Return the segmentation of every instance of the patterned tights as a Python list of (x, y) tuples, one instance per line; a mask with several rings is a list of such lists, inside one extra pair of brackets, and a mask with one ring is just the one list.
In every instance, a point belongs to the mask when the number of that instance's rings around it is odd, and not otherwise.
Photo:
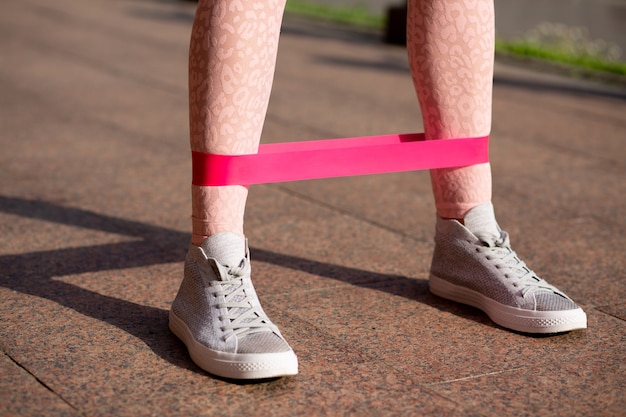
[[(191, 35), (189, 67), (190, 144), (193, 151), (227, 154), (256, 153), (258, 147), (272, 87), (280, 29), (285, 0), (199, 0)], [(488, 135), (490, 130), (493, 63), (494, 23), (493, 0), (410, 0), (407, 36), (410, 66), (422, 113), (427, 139), (442, 139)], [(203, 187), (192, 185), (192, 243), (199, 245), (208, 236), (225, 230), (243, 235), (243, 219), (248, 190), (242, 186)], [(491, 200), (491, 176), (489, 163), (464, 168), (431, 170), (431, 178), (438, 216), (460, 219), (472, 207)]]

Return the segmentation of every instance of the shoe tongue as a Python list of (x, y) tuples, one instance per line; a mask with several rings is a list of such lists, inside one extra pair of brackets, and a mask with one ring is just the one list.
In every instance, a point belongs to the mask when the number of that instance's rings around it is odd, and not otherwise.
[(464, 226), (468, 229), (475, 235), (480, 234), (482, 235), (487, 234), (492, 235), (498, 239), (500, 236), (500, 230), (496, 221), (494, 209), (492, 203), (487, 203), (480, 205), (473, 208), (467, 212), (464, 218)]
[(245, 239), (243, 236), (229, 232), (222, 232), (211, 236), (204, 241), (201, 246), (207, 257), (215, 259), (222, 265), (226, 267), (237, 267), (245, 257)]

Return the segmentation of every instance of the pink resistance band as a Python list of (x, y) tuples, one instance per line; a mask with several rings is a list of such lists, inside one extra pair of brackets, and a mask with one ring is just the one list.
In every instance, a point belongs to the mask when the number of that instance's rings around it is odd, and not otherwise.
[(430, 169), (468, 166), (488, 162), (488, 136), (481, 137), (438, 140), (426, 140), (423, 133), (403, 134), (267, 144), (261, 145), (257, 154), (227, 155), (192, 152), (192, 184), (198, 186), (246, 185), (385, 173)]

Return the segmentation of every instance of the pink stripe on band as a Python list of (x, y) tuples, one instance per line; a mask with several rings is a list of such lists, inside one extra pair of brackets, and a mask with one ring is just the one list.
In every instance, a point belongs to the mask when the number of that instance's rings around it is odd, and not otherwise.
[(199, 186), (245, 185), (386, 173), (452, 167), (462, 167), (488, 162), (488, 136), (481, 137), (438, 140), (425, 140), (423, 133), (333, 139), (299, 142), (289, 142), (261, 145), (257, 154), (234, 155), (226, 155), (192, 152), (192, 184)]

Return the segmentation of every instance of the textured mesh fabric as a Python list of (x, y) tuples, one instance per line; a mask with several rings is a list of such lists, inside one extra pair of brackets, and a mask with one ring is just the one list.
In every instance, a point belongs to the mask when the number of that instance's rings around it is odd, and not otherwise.
[(453, 284), (476, 291), (491, 299), (508, 306), (539, 311), (557, 311), (578, 309), (577, 305), (563, 293), (539, 277), (520, 259), (510, 245), (508, 234), (501, 230), (498, 238), (492, 233), (495, 222), (493, 211), (490, 203), (471, 210), (468, 216), (472, 218), (472, 225), (485, 225), (488, 230), (484, 231), (474, 230), (473, 232), (456, 220), (448, 220), (438, 219), (435, 238), (435, 249), (431, 266), (432, 274)]
[[(572, 310), (579, 307), (570, 299), (557, 293), (549, 291), (539, 291), (534, 294), (536, 302), (537, 303), (533, 306), (535, 310), (540, 311), (557, 311)], [(529, 310), (532, 306), (528, 306)]]
[[(185, 262), (184, 277), (177, 295), (172, 305), (172, 310), (188, 327), (195, 341), (213, 350), (232, 353), (273, 353), (290, 351), (291, 349), (278, 330), (263, 311), (249, 275), (251, 271), (247, 246), (243, 247), (246, 255), (236, 267), (226, 267), (205, 254), (211, 243), (205, 243), (202, 248), (191, 244)], [(222, 237), (228, 240), (235, 235)]]
[(220, 264), (227, 267), (237, 267), (246, 256), (246, 239), (239, 234), (223, 232), (215, 234), (203, 241), (202, 246), (206, 257), (215, 259)]
[(238, 353), (268, 353), (281, 352), (290, 350), (289, 345), (281, 338), (272, 332), (266, 332), (262, 333), (257, 333), (248, 335), (242, 338), (239, 342)]

